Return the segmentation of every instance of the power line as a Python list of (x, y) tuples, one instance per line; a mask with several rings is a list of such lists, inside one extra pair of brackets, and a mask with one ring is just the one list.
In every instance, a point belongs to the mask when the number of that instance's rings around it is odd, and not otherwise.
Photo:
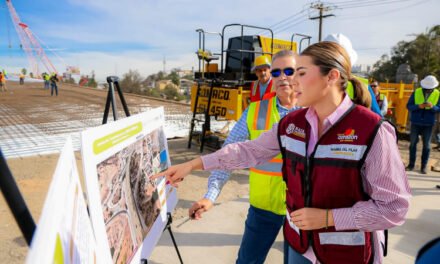
[(431, 0), (423, 0), (419, 1), (410, 5), (405, 6), (400, 8), (397, 8), (389, 10), (382, 12), (376, 13), (372, 15), (356, 16), (348, 15), (342, 16), (338, 16), (344, 18), (340, 20), (346, 20), (356, 18), (367, 18), (380, 16), (382, 15), (396, 12), (410, 7), (416, 6), (430, 2)]
[(281, 32), (287, 29), (288, 28), (292, 27), (292, 26), (297, 24), (300, 21), (305, 20), (303, 19), (307, 20), (308, 16), (309, 15), (305, 14), (301, 16), (296, 18), (296, 19), (291, 21), (287, 24), (283, 25), (283, 27), (280, 27), (274, 30), (274, 32)]
[(337, 5), (337, 8), (342, 9), (348, 9), (366, 7), (370, 7), (374, 6), (387, 5), (395, 3), (400, 3), (404, 2), (413, 1), (415, 0), (396, 0), (384, 1), (375, 0), (371, 1), (365, 2), (360, 2), (351, 4), (347, 4)]

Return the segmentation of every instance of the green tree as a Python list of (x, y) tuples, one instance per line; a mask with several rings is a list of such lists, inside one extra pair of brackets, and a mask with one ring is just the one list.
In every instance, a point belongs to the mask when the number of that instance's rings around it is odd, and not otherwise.
[(429, 74), (434, 74), (438, 79), (440, 76), (440, 25), (436, 25), (430, 29), (425, 33), (417, 34), (414, 40), (410, 41), (401, 41), (397, 43), (397, 45), (392, 48), (390, 57), (383, 55), (374, 65), (374, 69), (372, 73), (372, 77), (381, 81), (385, 81), (387, 79), (394, 81), (397, 69), (401, 64), (406, 63), (410, 65), (412, 72), (418, 75), (420, 79)]
[(25, 68), (22, 68), (21, 73), (24, 75), (26, 75), (27, 71)]
[(173, 84), (178, 85), (176, 86), (180, 85), (180, 78), (176, 71), (172, 71), (167, 77), (167, 79), (171, 80)]
[(144, 79), (141, 77), (140, 73), (136, 70), (129, 70), (129, 72), (123, 75), (123, 77), (121, 81), (120, 80), (120, 85), (123, 91), (131, 93), (142, 94), (143, 83)]
[(95, 73), (96, 72), (92, 71), (92, 77), (88, 79), (88, 81), (86, 85), (89, 87), (91, 87), (96, 88), (98, 85), (95, 79)]
[(176, 88), (171, 84), (167, 84), (163, 91), (163, 92), (168, 100), (174, 100), (179, 101), (183, 99), (183, 96), (179, 94)]

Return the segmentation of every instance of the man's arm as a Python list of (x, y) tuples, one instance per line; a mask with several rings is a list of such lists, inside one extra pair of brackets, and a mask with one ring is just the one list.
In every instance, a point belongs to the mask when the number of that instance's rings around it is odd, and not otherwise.
[[(205, 198), (210, 200), (214, 203), (221, 191), (221, 190), (230, 177), (231, 171), (223, 170), (214, 170), (211, 174), (208, 179), (208, 189), (204, 197)], [(247, 118), (248, 108), (243, 113), (241, 117), (235, 125), (228, 136), (224, 143), (223, 147), (229, 144), (246, 141), (249, 137), (249, 132), (247, 124)]]
[(420, 109), (419, 105), (417, 105), (415, 104), (414, 93), (413, 93), (409, 99), (407, 105), (407, 109), (410, 111), (414, 111)]
[(383, 100), (381, 112), (384, 117), (387, 113), (388, 107), (388, 101), (386, 96), (384, 96), (384, 100)]

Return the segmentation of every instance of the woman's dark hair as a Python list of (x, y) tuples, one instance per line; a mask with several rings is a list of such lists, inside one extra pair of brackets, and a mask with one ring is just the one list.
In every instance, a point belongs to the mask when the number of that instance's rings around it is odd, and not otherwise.
[(337, 69), (340, 73), (341, 83), (341, 89), (346, 90), (349, 82), (353, 85), (355, 97), (351, 100), (355, 103), (369, 108), (371, 105), (372, 99), (367, 87), (351, 74), (351, 64), (349, 56), (343, 47), (338, 44), (333, 42), (324, 41), (322, 42), (316, 43), (306, 48), (301, 54), (303, 56), (308, 56), (312, 58), (313, 63), (320, 68), (321, 74), (326, 75), (333, 69)]

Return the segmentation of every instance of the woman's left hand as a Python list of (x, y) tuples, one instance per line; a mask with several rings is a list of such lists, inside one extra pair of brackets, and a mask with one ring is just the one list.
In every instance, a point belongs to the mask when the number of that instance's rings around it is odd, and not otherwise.
[(301, 230), (314, 230), (323, 228), (333, 226), (333, 218), (332, 213), (330, 209), (328, 211), (328, 217), (327, 215), (326, 209), (310, 208), (303, 208), (298, 210), (297, 210), (290, 213), (291, 219), (294, 224)]

